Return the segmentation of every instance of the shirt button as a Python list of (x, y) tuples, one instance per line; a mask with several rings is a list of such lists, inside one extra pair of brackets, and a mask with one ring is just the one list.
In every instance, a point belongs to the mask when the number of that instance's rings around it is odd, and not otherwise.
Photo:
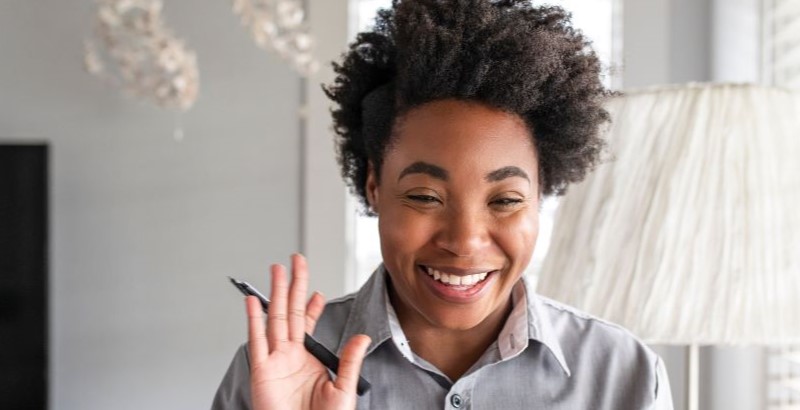
[(463, 402), (462, 397), (458, 394), (453, 394), (450, 399), (451, 403), (451, 405), (455, 408), (460, 408)]

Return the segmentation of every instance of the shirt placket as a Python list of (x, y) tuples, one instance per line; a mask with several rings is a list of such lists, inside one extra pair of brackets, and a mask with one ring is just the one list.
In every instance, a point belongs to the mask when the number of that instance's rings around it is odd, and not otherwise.
[(443, 408), (446, 410), (467, 410), (473, 408), (473, 400), (472, 400), (476, 374), (474, 373), (467, 376), (460, 378), (457, 382), (453, 384), (445, 397)]

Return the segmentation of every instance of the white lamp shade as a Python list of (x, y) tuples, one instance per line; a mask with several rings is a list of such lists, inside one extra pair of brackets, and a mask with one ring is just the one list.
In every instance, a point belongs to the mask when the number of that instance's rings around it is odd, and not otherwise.
[(756, 344), (800, 342), (800, 94), (786, 90), (749, 85), (691, 85), (634, 91), (610, 100), (607, 107), (613, 118), (607, 136), (611, 157), (583, 182), (570, 188), (560, 204), (549, 249), (540, 274), (537, 292), (623, 326), (648, 342), (664, 344)]

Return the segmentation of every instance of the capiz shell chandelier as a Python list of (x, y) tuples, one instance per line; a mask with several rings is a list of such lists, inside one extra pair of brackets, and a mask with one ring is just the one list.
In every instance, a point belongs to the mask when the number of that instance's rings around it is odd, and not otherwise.
[(197, 97), (199, 80), (196, 55), (166, 27), (162, 14), (162, 0), (97, 0), (97, 10), (92, 39), (86, 41), (84, 59), (86, 70), (112, 84), (119, 86), (128, 94), (151, 101), (161, 107), (185, 111), (191, 108)]
[(257, 46), (261, 48), (275, 53), (301, 74), (308, 77), (319, 69), (319, 63), (314, 60), (311, 52), (314, 42), (306, 22), (306, 13), (300, 0), (233, 0), (233, 13), (240, 17), (242, 25), (246, 27)]

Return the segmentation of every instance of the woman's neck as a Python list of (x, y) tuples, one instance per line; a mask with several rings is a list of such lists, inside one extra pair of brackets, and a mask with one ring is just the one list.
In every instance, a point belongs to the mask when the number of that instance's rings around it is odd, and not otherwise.
[(478, 325), (470, 329), (458, 330), (436, 327), (406, 306), (390, 286), (389, 290), (390, 300), (397, 313), (398, 319), (413, 352), (435, 366), (453, 381), (459, 379), (474, 363), (478, 361), (490, 345), (496, 340), (506, 321), (512, 309), (512, 304), (510, 296), (505, 306), (492, 313)]

